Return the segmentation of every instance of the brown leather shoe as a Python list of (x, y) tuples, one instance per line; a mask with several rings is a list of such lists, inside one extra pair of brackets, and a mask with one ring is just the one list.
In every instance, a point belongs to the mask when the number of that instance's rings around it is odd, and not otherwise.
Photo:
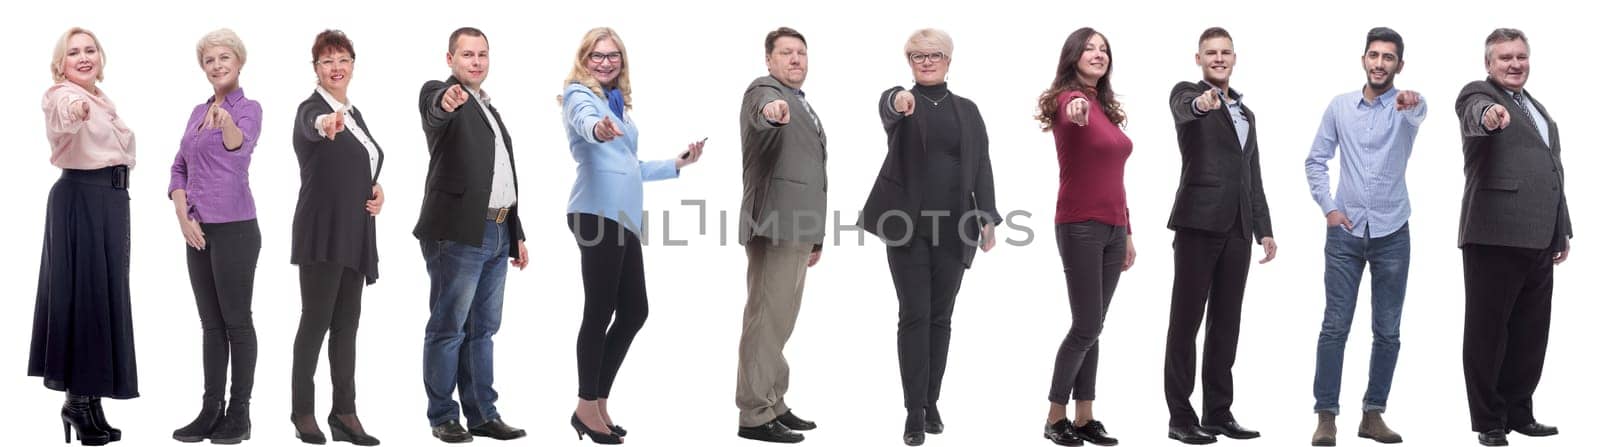
[(1382, 419), (1381, 412), (1377, 411), (1365, 411), (1358, 430), (1358, 437), (1370, 439), (1380, 443), (1387, 444), (1401, 443), (1403, 437), (1389, 428)]
[(1335, 414), (1328, 411), (1317, 411), (1318, 423), (1311, 440), (1311, 446), (1336, 446), (1336, 437)]

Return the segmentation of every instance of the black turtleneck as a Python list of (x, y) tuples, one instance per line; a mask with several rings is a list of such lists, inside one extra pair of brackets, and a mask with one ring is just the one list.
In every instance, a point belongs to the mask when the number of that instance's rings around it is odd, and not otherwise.
[[(960, 154), (961, 129), (956, 114), (956, 104), (945, 83), (930, 86), (918, 84), (911, 89), (916, 101), (913, 117), (918, 117), (923, 131), (923, 167), (922, 210), (949, 212), (950, 216), (941, 219), (938, 225), (940, 245), (959, 246), (956, 227), (963, 197), (960, 185), (962, 160)], [(919, 236), (932, 237), (931, 219), (923, 218), (916, 231)]]

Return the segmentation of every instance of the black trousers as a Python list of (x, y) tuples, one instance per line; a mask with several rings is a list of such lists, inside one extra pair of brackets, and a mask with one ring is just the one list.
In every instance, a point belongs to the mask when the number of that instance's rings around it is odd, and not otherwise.
[(591, 214), (569, 213), (568, 224), (580, 249), (581, 269), (585, 294), (584, 314), (576, 345), (580, 398), (587, 400), (607, 398), (629, 348), (648, 316), (648, 304), (640, 238), (616, 221)]
[(224, 401), (230, 356), (232, 360), (233, 384), (231, 402), (237, 404), (248, 403), (252, 393), (257, 355), (257, 340), (252, 318), (253, 283), (261, 246), (261, 235), (257, 220), (201, 225), (205, 240), (205, 250), (186, 249), (189, 276), (201, 322), (204, 377), (204, 402), (219, 402)]
[[(1165, 394), (1169, 412), (1169, 426), (1210, 425), (1232, 422), (1233, 381), (1231, 369), (1235, 361), (1243, 298), (1251, 255), (1251, 241), (1235, 231), (1216, 233), (1179, 228), (1174, 237), (1174, 279), (1164, 367)], [(1203, 390), (1203, 417), (1198, 417), (1189, 400), (1194, 390), (1196, 346), (1195, 341), (1203, 320), (1205, 324), (1204, 357), (1201, 367), (1201, 379)]]
[(361, 273), (351, 268), (332, 263), (309, 263), (300, 265), (300, 282), (302, 297), (302, 312), (294, 344), (291, 387), (293, 415), (309, 415), (314, 411), (315, 389), (313, 377), (317, 368), (318, 357), (325, 334), (328, 340), (328, 352), (333, 399), (332, 414), (352, 414), (356, 412), (354, 375), (356, 351), (356, 339), (361, 309), (361, 300), (365, 278)]
[(1520, 427), (1534, 422), (1532, 397), (1540, 380), (1546, 352), (1552, 308), (1553, 274), (1552, 249), (1545, 250), (1483, 245), (1466, 245), (1462, 250), (1466, 300), (1463, 351), (1463, 364), (1472, 429), (1479, 432)]
[(905, 408), (911, 410), (933, 407), (937, 402), (947, 363), (951, 333), (951, 322), (955, 301), (965, 270), (960, 243), (934, 245), (928, 238), (918, 236), (903, 245), (887, 247), (887, 259), (899, 301), (897, 345)]
[(1099, 348), (1098, 338), (1126, 257), (1126, 228), (1091, 221), (1081, 222), (1056, 225), (1057, 244), (1068, 288), (1068, 296), (1072, 317), (1071, 328), (1058, 349), (1049, 396), (1051, 403), (1066, 405), (1071, 400), (1094, 400)]

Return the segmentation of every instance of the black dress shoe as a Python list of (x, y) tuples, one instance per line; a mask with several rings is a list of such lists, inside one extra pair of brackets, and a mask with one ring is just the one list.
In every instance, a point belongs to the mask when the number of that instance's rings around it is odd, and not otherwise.
[(1169, 427), (1168, 432), (1168, 437), (1186, 444), (1198, 445), (1215, 443), (1217, 439), (1215, 436), (1203, 430), (1198, 426), (1194, 425)]
[(1260, 433), (1243, 427), (1235, 421), (1230, 421), (1220, 424), (1202, 425), (1201, 429), (1210, 434), (1224, 436), (1234, 439), (1252, 439), (1260, 437)]
[(1055, 422), (1046, 425), (1044, 433), (1044, 437), (1057, 445), (1066, 446), (1083, 446), (1083, 440), (1077, 434), (1069, 418), (1064, 418)]
[(925, 440), (925, 432), (917, 431), (919, 432), (906, 432), (903, 436), (904, 443), (909, 446), (920, 446), (924, 444)]
[(798, 443), (804, 441), (804, 436), (789, 429), (788, 427), (777, 420), (776, 420), (754, 427), (739, 427), (738, 436), (742, 438), (760, 441), (779, 443)]
[(363, 431), (357, 431), (348, 426), (336, 415), (330, 414), (328, 418), (332, 440), (336, 442), (348, 442), (360, 446), (376, 446), (380, 444), (379, 440)]
[(1514, 428), (1514, 431), (1523, 435), (1531, 437), (1542, 437), (1555, 435), (1559, 433), (1557, 427), (1546, 425), (1536, 422), (1532, 422), (1520, 427)]
[(938, 410), (935, 406), (930, 405), (925, 408), (925, 433), (930, 434), (939, 434), (943, 433), (945, 428)]
[(926, 414), (925, 409), (908, 410), (904, 425), (904, 430), (902, 439), (905, 444), (911, 446), (920, 446), (925, 442), (926, 428)]
[(577, 433), (580, 440), (587, 434), (591, 441), (597, 444), (614, 445), (623, 443), (621, 436), (614, 433), (603, 433), (597, 432), (591, 429), (580, 420), (575, 412), (571, 416), (570, 423)]
[(473, 436), (456, 421), (452, 420), (446, 422), (432, 427), (432, 436), (446, 443), (463, 443), (472, 441)]
[(818, 426), (813, 422), (802, 419), (797, 416), (791, 410), (778, 416), (776, 420), (781, 423), (787, 428), (793, 431), (805, 431), (814, 429)]
[(480, 436), (487, 437), (498, 440), (508, 440), (520, 438), (526, 436), (525, 430), (512, 427), (504, 423), (503, 420), (496, 418), (470, 428), (470, 434), (474, 436)]
[(618, 425), (608, 425), (608, 427), (612, 433), (618, 436), (625, 436), (629, 432), (622, 427)]
[(1504, 430), (1497, 429), (1484, 432), (1478, 433), (1478, 441), (1481, 445), (1488, 446), (1508, 446), (1509, 444)]
[(1076, 434), (1087, 443), (1102, 446), (1116, 446), (1119, 442), (1117, 439), (1109, 436), (1104, 426), (1100, 421), (1094, 420), (1090, 420), (1084, 426), (1075, 428)]

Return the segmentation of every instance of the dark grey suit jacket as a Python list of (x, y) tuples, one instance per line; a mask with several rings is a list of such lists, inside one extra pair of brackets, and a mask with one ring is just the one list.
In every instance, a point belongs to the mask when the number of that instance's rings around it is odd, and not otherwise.
[[(448, 240), (476, 247), (483, 244), (484, 221), (492, 185), (496, 153), (495, 132), (476, 100), (469, 100), (451, 113), (440, 109), (440, 97), (450, 86), (461, 84), (453, 75), (445, 81), (427, 81), (419, 92), (419, 112), (429, 151), (429, 162), (422, 204), (412, 235), (423, 241)], [(496, 108), (489, 104), (487, 111), (498, 122), (512, 168), (513, 189), (518, 185), (512, 140)], [(509, 208), (506, 220), (511, 242), (525, 240), (517, 203)], [(516, 259), (519, 255), (514, 246), (509, 256)]]
[[(1473, 81), (1463, 88), (1456, 102), (1456, 112), (1461, 124), (1465, 180), (1459, 226), (1458, 246), (1474, 244), (1540, 249), (1554, 246), (1557, 251), (1565, 251), (1566, 239), (1573, 235), (1564, 192), (1564, 170), (1560, 157), (1560, 141), (1557, 123), (1540, 103), (1529, 94), (1529, 100), (1548, 123), (1549, 145), (1544, 142), (1535, 123), (1504, 89), (1488, 81)], [(1485, 110), (1496, 103), (1505, 107), (1511, 113), (1511, 124), (1505, 129), (1489, 131), (1482, 126), (1482, 117)]]
[[(822, 128), (794, 90), (783, 85), (771, 76), (763, 76), (756, 79), (747, 87), (740, 110), (740, 123), (743, 158), (743, 195), (740, 212), (740, 243), (744, 244), (754, 237), (810, 243), (819, 248), (827, 231), (826, 223), (827, 215), (826, 137)], [(779, 99), (788, 102), (790, 119), (788, 124), (770, 124), (761, 112), (766, 103)]]
[(1198, 115), (1193, 112), (1193, 101), (1210, 88), (1204, 83), (1180, 82), (1171, 91), (1169, 102), (1176, 129), (1182, 162), (1180, 183), (1167, 227), (1173, 230), (1185, 228), (1218, 233), (1226, 232), (1238, 221), (1244, 234), (1253, 236), (1258, 243), (1265, 237), (1273, 236), (1270, 214), (1261, 180), (1256, 118), (1248, 106), (1241, 107), (1245, 118), (1251, 124), (1245, 145), (1241, 148), (1229, 110), (1222, 108)]

